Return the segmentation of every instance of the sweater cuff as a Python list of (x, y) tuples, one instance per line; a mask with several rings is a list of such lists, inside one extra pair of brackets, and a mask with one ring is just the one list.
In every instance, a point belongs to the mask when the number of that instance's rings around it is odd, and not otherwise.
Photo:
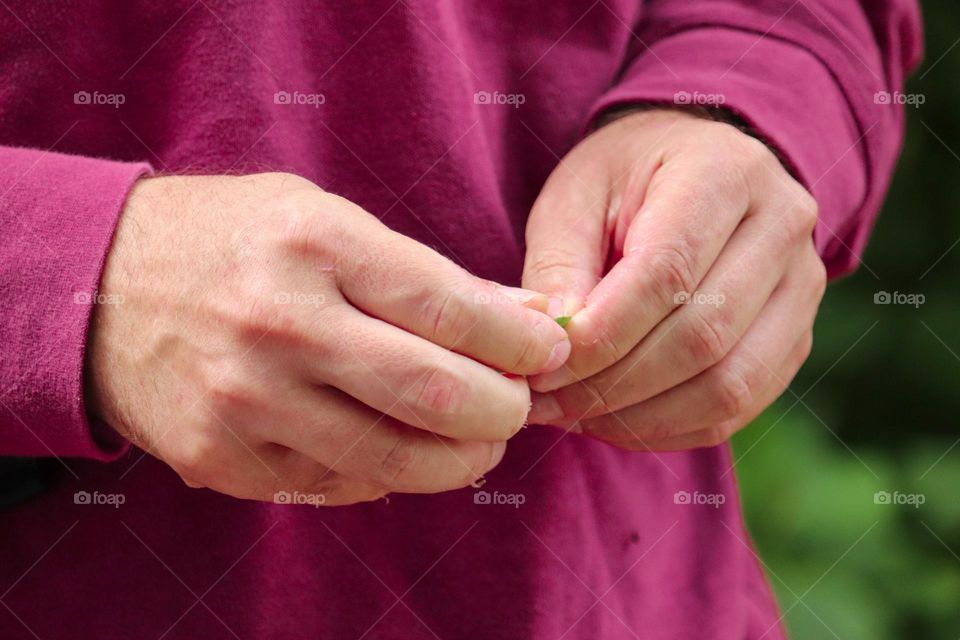
[(680, 32), (655, 43), (633, 62), (618, 84), (601, 97), (591, 110), (590, 121), (613, 109), (639, 103), (679, 106), (723, 107), (740, 118), (769, 145), (774, 148), (791, 173), (812, 193), (819, 205), (820, 215), (814, 234), (815, 245), (831, 276), (850, 271), (857, 263), (870, 231), (873, 216), (863, 210), (869, 188), (864, 147), (859, 127), (837, 82), (818, 58), (796, 44), (727, 27), (703, 27)]
[(5, 231), (0, 242), (0, 289), (4, 290), (6, 308), (0, 323), (0, 338), (4, 344), (0, 368), (0, 455), (78, 457), (110, 460), (126, 451), (126, 441), (103, 424), (91, 424), (85, 411), (83, 380), (85, 348), (93, 303), (123, 303), (116, 300), (98, 300), (99, 281), (115, 228), (131, 186), (142, 176), (151, 172), (148, 164), (123, 163), (35, 150), (0, 147), (0, 217)]

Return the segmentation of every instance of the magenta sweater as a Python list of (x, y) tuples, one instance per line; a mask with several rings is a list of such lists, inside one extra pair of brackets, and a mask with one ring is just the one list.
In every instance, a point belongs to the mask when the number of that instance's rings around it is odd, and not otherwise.
[[(902, 110), (877, 92), (896, 92), (920, 54), (919, 11), (911, 0), (597, 0), (494, 0), (70, 1), (6, 0), (0, 8), (0, 286), (0, 456), (45, 457), (54, 470), (50, 489), (0, 513), (0, 639), (71, 638), (727, 639), (782, 638), (779, 615), (744, 530), (727, 446), (667, 455), (629, 453), (577, 436), (531, 427), (516, 437), (484, 488), (502, 504), (487, 504), (474, 488), (431, 496), (395, 495), (380, 503), (331, 509), (252, 503), (187, 488), (165, 464), (121, 444), (101, 425), (90, 426), (82, 401), (82, 363), (90, 306), (118, 214), (132, 183), (146, 172), (294, 172), (358, 203), (391, 226), (445, 253), (480, 276), (515, 285), (522, 268), (524, 220), (546, 176), (599, 112), (613, 105), (673, 101), (677, 92), (717, 94), (774, 146), (822, 205), (816, 244), (834, 276), (855, 266), (888, 183), (902, 136)], [(722, 504), (685, 504), (678, 494), (723, 496)], [(76, 492), (89, 492), (92, 504), (76, 504)]]

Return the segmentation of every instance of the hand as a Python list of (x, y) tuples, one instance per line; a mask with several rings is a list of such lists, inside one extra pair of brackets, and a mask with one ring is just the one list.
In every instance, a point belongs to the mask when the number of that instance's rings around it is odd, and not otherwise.
[(633, 113), (602, 127), (573, 149), (549, 178), (533, 208), (526, 231), (527, 249), (523, 286), (564, 298), (573, 317), (567, 326), (574, 350), (563, 368), (529, 379), (535, 392), (530, 422), (557, 424), (629, 449), (674, 450), (717, 445), (749, 422), (784, 391), (811, 349), (813, 320), (826, 283), (825, 268), (815, 251), (811, 235), (818, 215), (814, 200), (762, 143), (730, 126), (676, 111), (659, 110)]
[(357, 206), (293, 175), (264, 174), (242, 177), (165, 177), (140, 180), (127, 203), (106, 266), (99, 299), (119, 303), (98, 305), (90, 335), (87, 366), (89, 409), (126, 437), (167, 463), (191, 486), (204, 486), (236, 497), (270, 500), (277, 491), (323, 494), (327, 505), (376, 499), (389, 491), (434, 492), (467, 486), (499, 462), (507, 440), (524, 425), (530, 396), (525, 380), (500, 373), (529, 374), (557, 368), (571, 349), (564, 331), (546, 314), (547, 297), (479, 280), (425, 246), (390, 230)]

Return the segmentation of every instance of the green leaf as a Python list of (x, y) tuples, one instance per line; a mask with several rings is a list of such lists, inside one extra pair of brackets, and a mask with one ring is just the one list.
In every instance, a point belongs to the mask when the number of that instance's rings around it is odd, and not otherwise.
[(565, 328), (570, 321), (572, 316), (559, 316), (554, 319), (558, 325)]

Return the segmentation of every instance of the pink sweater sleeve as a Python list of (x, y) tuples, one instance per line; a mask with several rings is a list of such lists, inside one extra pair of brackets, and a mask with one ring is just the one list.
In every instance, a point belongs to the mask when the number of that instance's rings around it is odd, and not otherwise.
[(628, 63), (620, 80), (594, 107), (595, 114), (616, 106), (634, 103), (703, 104), (718, 103), (739, 116), (776, 149), (794, 174), (813, 194), (820, 205), (820, 220), (813, 237), (832, 277), (851, 271), (857, 265), (889, 183), (903, 137), (903, 107), (897, 104), (905, 74), (920, 62), (922, 43), (919, 8), (915, 0), (702, 0), (696, 2), (655, 0), (645, 3)]
[(147, 165), (122, 163), (27, 149), (0, 147), (0, 283), (4, 304), (0, 326), (0, 455), (110, 458), (122, 452), (125, 446), (111, 430), (89, 425), (84, 409), (82, 375), (87, 329), (104, 261), (119, 214), (131, 185), (150, 169)]

